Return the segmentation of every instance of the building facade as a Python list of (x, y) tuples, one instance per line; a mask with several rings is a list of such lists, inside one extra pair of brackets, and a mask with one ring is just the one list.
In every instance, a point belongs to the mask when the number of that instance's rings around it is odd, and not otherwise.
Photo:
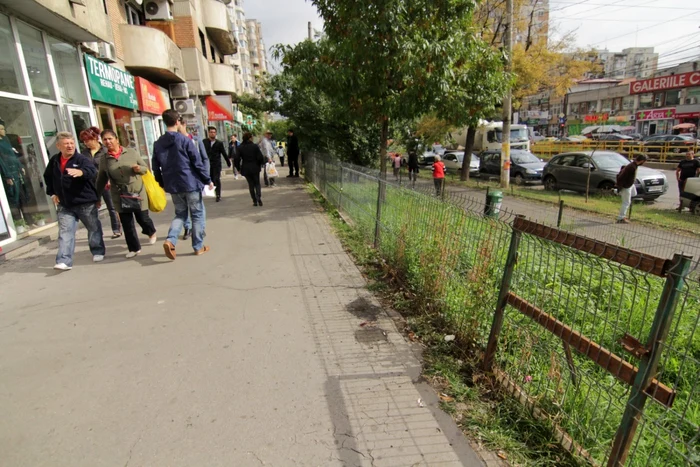
[[(207, 125), (216, 125), (223, 140), (240, 129), (243, 117), (233, 104), (241, 94), (256, 92), (252, 69), (239, 52), (239, 38), (247, 36), (245, 15), (240, 21), (237, 13), (242, 12), (242, 1), (214, 0), (0, 0), (0, 35), (5, 52), (0, 59), (0, 168), (4, 185), (0, 193), (0, 247), (56, 220), (55, 206), (45, 194), (43, 173), (49, 158), (57, 152), (55, 136), (60, 131), (71, 131), (77, 137), (83, 129), (92, 126), (115, 130), (122, 145), (138, 151), (146, 161), (150, 161), (153, 144), (164, 130), (160, 114), (172, 106), (187, 116), (191, 132), (202, 132)], [(260, 54), (261, 28), (256, 24), (256, 53)], [(244, 69), (251, 70), (246, 87)]]
[(611, 52), (606, 49), (602, 50), (597, 50), (587, 55), (591, 61), (600, 65), (600, 71), (587, 77), (590, 78), (623, 79), (631, 78), (644, 79), (653, 76), (657, 71), (659, 54), (655, 53), (653, 47), (636, 47), (623, 49), (621, 52)]
[[(523, 99), (521, 115), (530, 115), (530, 111), (534, 111), (536, 115), (542, 115), (545, 111), (550, 119), (546, 135), (559, 136), (563, 134), (579, 134), (584, 127), (595, 125), (617, 125), (627, 132), (648, 135), (673, 133), (675, 126), (684, 123), (695, 125), (696, 131), (700, 123), (700, 61), (691, 61), (658, 72), (650, 77), (643, 79), (590, 79), (579, 81), (563, 98), (563, 104), (551, 98), (547, 91)], [(529, 121), (532, 126), (543, 126), (543, 121)], [(554, 122), (554, 114), (562, 108), (558, 121)]]

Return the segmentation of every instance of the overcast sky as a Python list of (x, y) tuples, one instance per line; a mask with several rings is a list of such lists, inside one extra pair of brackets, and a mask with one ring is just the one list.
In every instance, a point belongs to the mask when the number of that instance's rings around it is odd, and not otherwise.
[[(575, 30), (578, 46), (584, 48), (591, 46), (616, 51), (629, 47), (643, 47), (654, 46), (656, 52), (660, 53), (659, 61), (660, 67), (672, 65), (700, 55), (700, 1), (696, 0), (550, 0), (550, 26), (559, 33)], [(307, 22), (312, 21), (313, 29), (321, 29), (323, 24), (316, 11), (309, 1), (301, 0), (245, 0), (246, 17), (262, 21), (264, 38), (267, 47), (280, 43), (292, 45), (307, 37)]]

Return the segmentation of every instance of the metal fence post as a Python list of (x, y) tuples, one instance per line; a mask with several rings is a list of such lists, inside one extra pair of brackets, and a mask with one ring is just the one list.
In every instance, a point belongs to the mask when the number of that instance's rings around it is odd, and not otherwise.
[(339, 186), (340, 184), (339, 191), (339, 195), (338, 208), (337, 206), (338, 211), (341, 211), (342, 206), (343, 190), (343, 167), (341, 163), (339, 166), (339, 177), (340, 181)]
[[(507, 304), (506, 300), (509, 292), (514, 268), (517, 261), (517, 253), (522, 234), (520, 231), (513, 228), (506, 262), (503, 274), (496, 308), (486, 350), (483, 361), (483, 367), (485, 371), (491, 371), (495, 357), (499, 336), (502, 328), (504, 317), (504, 311)], [(516, 217), (525, 217), (520, 215)]]
[(659, 361), (673, 320), (673, 316), (683, 289), (683, 284), (690, 270), (691, 258), (686, 256), (676, 254), (673, 258), (647, 341), (646, 352), (641, 358), (638, 372), (634, 381), (626, 407), (611, 450), (607, 465), (609, 467), (623, 467), (627, 459), (632, 442), (648, 396), (645, 391), (656, 374)]
[(562, 220), (563, 214), (564, 205), (564, 201), (560, 199), (559, 204), (559, 208), (557, 222), (557, 228), (560, 228)]
[(374, 241), (374, 248), (379, 249), (381, 230), (382, 205), (385, 197), (385, 190), (386, 188), (381, 173), (378, 178), (378, 189), (377, 204), (375, 224)]

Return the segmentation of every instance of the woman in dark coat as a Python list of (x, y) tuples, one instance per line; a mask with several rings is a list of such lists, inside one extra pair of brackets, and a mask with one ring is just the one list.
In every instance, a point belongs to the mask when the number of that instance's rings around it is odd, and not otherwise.
[[(96, 127), (91, 127), (82, 131), (79, 136), (80, 140), (86, 147), (82, 154), (93, 160), (96, 168), (99, 171), (100, 160), (107, 154), (107, 148), (100, 143), (100, 130)], [(109, 187), (102, 187), (105, 189), (102, 198), (109, 212), (113, 234), (112, 237), (113, 239), (121, 237), (121, 226), (118, 215), (114, 207)]]
[(247, 180), (251, 197), (255, 206), (263, 206), (261, 195), (260, 172), (265, 163), (265, 160), (259, 146), (252, 142), (252, 135), (249, 131), (243, 134), (243, 142), (238, 148), (239, 156), (241, 160), (241, 173)]

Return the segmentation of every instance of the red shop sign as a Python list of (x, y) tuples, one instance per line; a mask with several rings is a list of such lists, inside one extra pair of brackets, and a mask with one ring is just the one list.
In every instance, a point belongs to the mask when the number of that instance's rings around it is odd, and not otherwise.
[(233, 115), (232, 98), (228, 95), (222, 95), (218, 96), (206, 96), (205, 103), (207, 109), (208, 121), (234, 121)]
[(640, 94), (679, 88), (700, 86), (700, 71), (691, 72), (674, 75), (657, 77), (644, 80), (635, 81), (630, 84), (630, 94)]
[(604, 122), (609, 120), (609, 116), (608, 112), (603, 114), (595, 115), (588, 115), (584, 116), (584, 122), (589, 123)]
[(696, 118), (700, 117), (700, 112), (689, 112), (687, 113), (679, 113), (675, 114), (675, 118), (677, 119), (688, 118)]
[(644, 121), (645, 120), (659, 120), (672, 119), (676, 118), (675, 108), (669, 108), (665, 109), (658, 109), (642, 111), (638, 111), (636, 114), (636, 120)]
[(139, 109), (144, 112), (159, 115), (161, 115), (165, 110), (170, 109), (170, 103), (169, 94), (167, 90), (141, 77), (135, 77), (135, 85)]

